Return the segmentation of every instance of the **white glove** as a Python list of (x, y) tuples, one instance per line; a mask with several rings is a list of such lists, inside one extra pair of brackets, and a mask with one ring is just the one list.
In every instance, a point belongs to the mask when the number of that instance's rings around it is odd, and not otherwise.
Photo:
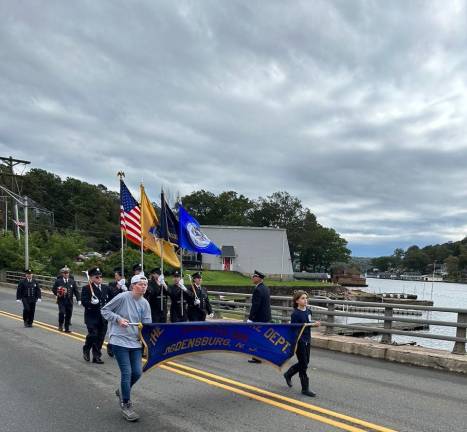
[(252, 323), (254, 322), (248, 319), (247, 320), (246, 322), (248, 323)]
[(80, 300), (78, 302), (79, 307), (80, 305), (81, 307), (81, 303), (82, 304)]
[(166, 286), (164, 275), (160, 275), (158, 278), (158, 282), (163, 288), (167, 289), (167, 284)]
[(200, 301), (197, 297), (194, 301), (194, 305), (196, 306), (200, 305)]
[(41, 302), (42, 301), (40, 297), (39, 299), (38, 297), (37, 302)]
[(123, 291), (127, 291), (126, 283), (125, 279), (122, 279), (117, 282), (117, 286)]
[(186, 292), (188, 291), (186, 287), (185, 286), (181, 280), (179, 283), (180, 284), (178, 284), (181, 289)]
[(21, 303), (21, 300), (19, 299), (17, 299), (16, 302)]
[(214, 318), (214, 313), (210, 313), (212, 314), (208, 314), (208, 318)]

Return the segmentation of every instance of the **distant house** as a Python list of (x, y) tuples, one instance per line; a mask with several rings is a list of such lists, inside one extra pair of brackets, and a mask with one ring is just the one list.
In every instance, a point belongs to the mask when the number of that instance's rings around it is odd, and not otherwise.
[(236, 271), (246, 274), (250, 274), (257, 269), (270, 277), (281, 277), (288, 279), (293, 278), (293, 272), (286, 230), (278, 228), (257, 227), (218, 226), (206, 225), (201, 227), (203, 232), (222, 250), (222, 256), (202, 254), (202, 268), (214, 270)]

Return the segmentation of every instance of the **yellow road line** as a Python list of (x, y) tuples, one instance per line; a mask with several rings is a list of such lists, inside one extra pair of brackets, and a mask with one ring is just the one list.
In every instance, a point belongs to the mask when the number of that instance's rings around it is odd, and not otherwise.
[(247, 389), (277, 399), (290, 403), (337, 418), (372, 429), (379, 432), (397, 432), (392, 429), (386, 428), (382, 426), (349, 416), (330, 410), (314, 405), (310, 404), (272, 392), (253, 386), (249, 385), (214, 374), (198, 369), (190, 367), (180, 363), (172, 362), (171, 361), (163, 364), (174, 366), (199, 374)]
[(358, 428), (311, 413), (264, 397), (233, 387), (192, 374), (171, 367), (164, 364), (159, 367), (161, 368), (188, 377), (195, 379), (213, 386), (217, 387), (251, 398), (287, 411), (292, 412), (335, 427), (352, 432), (366, 432), (362, 429)]
[[(345, 430), (359, 432), (364, 430), (327, 418), (320, 416), (286, 404), (269, 399), (265, 397), (217, 382), (219, 381), (256, 392), (266, 396), (333, 417), (380, 432), (395, 432), (397, 431), (363, 420), (359, 419), (314, 405), (310, 404), (256, 387), (247, 384), (182, 364), (171, 361), (158, 366), (159, 368), (204, 382), (211, 385), (231, 391), (279, 408), (341, 428)], [(77, 332), (69, 333), (64, 333), (59, 331), (52, 325), (38, 321), (34, 321), (34, 325), (57, 334), (68, 337), (81, 342), (85, 340), (86, 336)], [(0, 311), (0, 315), (20, 321), (23, 321), (22, 316), (5, 311)], [(204, 378), (199, 375), (211, 378), (211, 379)]]

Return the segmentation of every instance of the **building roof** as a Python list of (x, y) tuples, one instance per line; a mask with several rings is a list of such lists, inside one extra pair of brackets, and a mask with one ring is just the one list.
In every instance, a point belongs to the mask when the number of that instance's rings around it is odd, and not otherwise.
[(284, 228), (272, 227), (262, 227), (240, 226), (233, 226), (211, 225), (201, 225), (201, 228), (219, 229), (234, 230), (257, 230), (282, 231), (286, 231), (286, 229)]
[(235, 258), (236, 256), (234, 246), (225, 246), (223, 245), (221, 249), (222, 253), (221, 257), (222, 256), (224, 258)]

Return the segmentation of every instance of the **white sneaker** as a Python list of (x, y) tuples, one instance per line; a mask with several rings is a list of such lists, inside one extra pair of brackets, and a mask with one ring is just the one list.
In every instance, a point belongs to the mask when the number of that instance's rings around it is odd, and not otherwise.
[(139, 419), (139, 415), (133, 410), (131, 401), (126, 403), (121, 403), (121, 409), (123, 417), (128, 421), (131, 422), (137, 421)]

